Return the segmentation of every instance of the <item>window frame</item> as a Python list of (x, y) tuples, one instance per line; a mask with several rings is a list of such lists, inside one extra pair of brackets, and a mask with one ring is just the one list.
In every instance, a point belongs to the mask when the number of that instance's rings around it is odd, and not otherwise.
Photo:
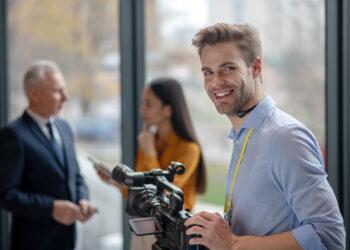
[[(3, 127), (8, 122), (9, 116), (9, 101), (8, 68), (9, 62), (7, 46), (7, 1), (0, 1), (0, 63), (0, 127)], [(4, 210), (0, 209), (0, 249), (9, 249), (9, 243), (10, 219), (10, 214)]]
[[(346, 111), (350, 110), (350, 73), (347, 69), (350, 65), (350, 48), (346, 45), (350, 44), (350, 3), (346, 0), (333, 1), (325, 0), (326, 20), (326, 66), (326, 143), (328, 179), (336, 195), (345, 223), (347, 235), (350, 231), (346, 227), (350, 225), (350, 183), (346, 180), (350, 180), (350, 154), (350, 114)], [(124, 163), (130, 166), (134, 166), (137, 149), (137, 132), (141, 126), (141, 121), (138, 110), (142, 90), (144, 86), (145, 75), (144, 48), (144, 0), (119, 0), (121, 64), (122, 108), (122, 158)], [(9, 60), (7, 46), (8, 39), (7, 24), (7, 1), (0, 1), (0, 124), (2, 128), (9, 120), (9, 87), (8, 70)], [(0, 249), (9, 249), (9, 225), (10, 215), (0, 209)], [(127, 224), (127, 217), (123, 217), (124, 241), (124, 249), (129, 249), (130, 230)], [(347, 237), (347, 245), (350, 245), (350, 237)]]
[[(326, 83), (326, 143), (328, 179), (335, 193), (344, 219), (346, 234), (350, 233), (348, 227), (350, 224), (350, 198), (349, 200), (350, 185), (348, 181), (350, 178), (350, 170), (348, 166), (350, 165), (350, 131), (350, 118), (348, 111), (350, 108), (350, 85), (350, 72), (348, 71), (350, 60), (350, 50), (348, 45), (350, 41), (350, 3), (346, 0), (334, 1), (330, 0), (326, 0)], [(350, 245), (350, 239), (346, 236), (346, 245)]]

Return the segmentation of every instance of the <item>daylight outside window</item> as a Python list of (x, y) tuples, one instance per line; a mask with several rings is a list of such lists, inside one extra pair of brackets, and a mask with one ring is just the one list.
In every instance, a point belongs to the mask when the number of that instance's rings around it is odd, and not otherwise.
[[(266, 93), (274, 98), (278, 107), (294, 116), (312, 130), (324, 151), (325, 147), (325, 66), (324, 43), (325, 9), (323, 0), (175, 0), (145, 0), (146, 69), (146, 82), (160, 76), (169, 76), (177, 78), (182, 84), (207, 164), (209, 185), (205, 195), (199, 197), (198, 210), (205, 204), (207, 210), (212, 205), (214, 210), (221, 213), (225, 195), (226, 175), (232, 150), (231, 141), (226, 138), (232, 125), (225, 116), (219, 115), (204, 90), (200, 63), (196, 50), (191, 44), (191, 40), (200, 28), (220, 22), (239, 23), (251, 23), (260, 30), (263, 44), (263, 83)], [(36, 59), (47, 59), (55, 61), (60, 67), (67, 81), (70, 100), (64, 107), (63, 117), (70, 122), (76, 134), (76, 142), (81, 170), (90, 189), (91, 202), (99, 208), (99, 213), (85, 224), (78, 223), (78, 241), (77, 250), (100, 249), (98, 250), (117, 249), (122, 248), (122, 197), (116, 189), (105, 184), (99, 179), (90, 163), (85, 158), (89, 154), (113, 165), (120, 162), (120, 77), (118, 7), (120, 1), (108, 0), (59, 0), (51, 1), (29, 0), (10, 0), (8, 4), (9, 45), (10, 113), (11, 119), (18, 117), (26, 106), (26, 99), (22, 90), (22, 77), (29, 64)]]
[(85, 223), (77, 223), (78, 233), (77, 250), (112, 250), (122, 249), (122, 198), (117, 189), (101, 182), (91, 164), (85, 157), (91, 155), (113, 165), (120, 162), (120, 108), (119, 35), (118, 15), (119, 1), (103, 0), (56, 0), (52, 1), (30, 0), (10, 0), (8, 4), (9, 57), (10, 99), (11, 103), (10, 113), (11, 119), (19, 117), (28, 103), (22, 90), (22, 79), (25, 71), (33, 60), (48, 59), (56, 62), (61, 69), (66, 80), (70, 100), (65, 104), (62, 116), (72, 125), (76, 136), (76, 147), (81, 171), (89, 188), (91, 204), (98, 208), (98, 213)]
[(147, 81), (160, 76), (169, 76), (177, 78), (183, 85), (194, 123), (207, 163), (209, 184), (206, 195), (199, 197), (199, 205), (203, 202), (218, 205), (214, 210), (221, 212), (225, 195), (226, 176), (232, 151), (231, 140), (226, 139), (230, 129), (231, 125), (226, 117), (217, 113), (215, 108), (206, 94), (203, 85), (203, 77), (200, 69), (201, 65), (195, 48), (191, 44), (191, 40), (199, 29), (219, 22), (238, 23), (249, 23), (257, 27), (261, 34), (263, 49), (263, 83), (266, 94), (273, 97), (278, 107), (295, 117), (313, 131), (324, 153), (325, 145), (325, 68), (324, 42), (325, 9), (323, 0), (179, 0), (175, 1), (161, 0), (146, 1), (146, 71)]

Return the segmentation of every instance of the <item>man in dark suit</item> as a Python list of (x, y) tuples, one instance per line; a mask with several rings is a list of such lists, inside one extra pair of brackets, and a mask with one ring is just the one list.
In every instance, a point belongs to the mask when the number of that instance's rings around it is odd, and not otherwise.
[(61, 111), (63, 104), (67, 99), (66, 84), (62, 74), (55, 63), (48, 61), (38, 61), (31, 66), (24, 76), (24, 88), (30, 104), (22, 116), (0, 130), (0, 207), (12, 213), (11, 238), (11, 249), (59, 250), (74, 249), (75, 239), (75, 222), (78, 220), (83, 222), (89, 219), (97, 210), (88, 203), (88, 189), (79, 171), (79, 167), (76, 158), (72, 131), (68, 124), (55, 116)]

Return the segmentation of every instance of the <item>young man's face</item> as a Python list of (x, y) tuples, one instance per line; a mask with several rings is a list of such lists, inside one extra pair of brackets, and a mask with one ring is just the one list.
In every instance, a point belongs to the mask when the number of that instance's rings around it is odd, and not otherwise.
[(206, 45), (202, 50), (201, 58), (202, 70), (204, 77), (205, 88), (208, 95), (216, 106), (217, 110), (220, 114), (225, 114), (229, 116), (233, 116), (237, 114), (237, 112), (245, 109), (247, 104), (253, 93), (254, 89), (254, 85), (251, 68), (248, 68), (245, 62), (241, 51), (234, 41), (229, 42), (224, 42), (211, 45)]

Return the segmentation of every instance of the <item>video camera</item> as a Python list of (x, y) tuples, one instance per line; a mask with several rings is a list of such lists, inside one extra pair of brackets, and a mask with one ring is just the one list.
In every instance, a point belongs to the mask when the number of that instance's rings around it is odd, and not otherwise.
[(112, 178), (116, 181), (124, 186), (129, 187), (128, 192), (125, 210), (130, 216), (147, 217), (147, 218), (129, 220), (129, 224), (133, 232), (138, 236), (151, 234), (155, 235), (156, 241), (152, 246), (152, 250), (156, 250), (163, 249), (167, 250), (208, 249), (200, 245), (189, 245), (188, 241), (190, 237), (201, 237), (197, 235), (186, 236), (185, 220), (192, 216), (189, 212), (183, 209), (184, 199), (182, 190), (171, 183), (174, 179), (175, 174), (182, 175), (185, 171), (184, 165), (178, 162), (172, 162), (167, 171), (156, 169), (145, 172), (135, 172), (128, 167), (122, 164), (116, 166), (112, 172)]

